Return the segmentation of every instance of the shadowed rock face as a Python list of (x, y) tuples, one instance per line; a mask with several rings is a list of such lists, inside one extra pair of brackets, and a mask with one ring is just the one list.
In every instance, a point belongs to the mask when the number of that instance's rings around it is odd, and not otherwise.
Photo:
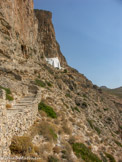
[(57, 41), (56, 41), (54, 28), (52, 22), (52, 13), (48, 11), (39, 10), (35, 10), (35, 14), (38, 20), (38, 25), (39, 23), (38, 29), (38, 33), (39, 37), (38, 38), (40, 53), (43, 58), (44, 56), (49, 58), (58, 57), (62, 65), (63, 64), (67, 64), (66, 61), (65, 57), (62, 54), (60, 50), (60, 47)]
[(37, 32), (38, 26), (37, 21), (34, 15), (33, 8), (33, 0), (16, 0), (12, 1), (6, 0), (2, 0), (0, 3), (1, 8), (0, 9), (0, 34), (1, 40), (0, 49), (2, 49), (2, 55), (8, 55), (12, 57), (13, 54), (15, 59), (15, 56), (18, 56), (28, 58), (32, 52), (32, 51), (36, 50), (37, 47), (35, 47), (36, 42), (37, 38), (38, 30)]

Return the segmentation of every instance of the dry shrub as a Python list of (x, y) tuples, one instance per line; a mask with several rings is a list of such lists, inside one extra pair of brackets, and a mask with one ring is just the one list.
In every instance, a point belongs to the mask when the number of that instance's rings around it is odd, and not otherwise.
[(30, 131), (29, 133), (31, 138), (32, 138), (36, 135), (38, 134), (39, 130), (39, 124), (40, 123), (36, 122), (32, 125), (34, 126), (31, 126)]
[(76, 140), (74, 136), (71, 136), (69, 139), (69, 143), (71, 144), (75, 143)]
[(72, 131), (65, 122), (62, 127), (62, 128), (64, 132), (65, 133), (69, 135), (73, 132)]
[(53, 149), (53, 152), (59, 154), (60, 152), (60, 147), (59, 146), (55, 146)]
[[(42, 143), (41, 146), (39, 148), (38, 156), (42, 158), (44, 160), (46, 161), (44, 162), (47, 162), (47, 154), (50, 154), (52, 151), (53, 146), (51, 142), (49, 143), (47, 143), (43, 145)], [(37, 150), (38, 152), (38, 147)]]
[(10, 148), (12, 154), (19, 154), (23, 156), (27, 156), (29, 154), (30, 155), (34, 153), (34, 148), (32, 143), (30, 137), (26, 136), (19, 136), (21, 137), (17, 136), (14, 136), (11, 143)]
[(43, 121), (42, 122), (34, 125), (33, 126), (31, 130), (31, 136), (34, 136), (38, 134), (40, 135), (44, 135), (42, 136), (47, 139), (49, 141), (56, 141), (57, 139), (57, 132), (56, 125), (48, 123), (49, 122)]
[(39, 112), (42, 118), (43, 117), (47, 117), (47, 116), (46, 112), (45, 112), (41, 110), (40, 112), (39, 110)]
[(49, 154), (52, 150), (52, 146), (53, 147), (52, 143), (47, 143), (43, 145), (43, 151), (49, 152)]
[(81, 122), (77, 122), (77, 126), (80, 127), (81, 127)]
[(46, 121), (50, 123), (53, 122), (51, 118), (47, 118)]
[(63, 143), (63, 147), (64, 145), (62, 152), (61, 150), (62, 154), (62, 158), (67, 160), (68, 161), (72, 162), (72, 156), (71, 158), (72, 148), (69, 143), (68, 143), (64, 141)]
[(69, 117), (69, 121), (72, 121), (70, 122), (75, 123), (75, 119), (71, 117)]
[(72, 148), (70, 144), (66, 142), (64, 145), (66, 150), (67, 150), (67, 152), (69, 155), (72, 151)]
[(9, 109), (13, 108), (12, 107), (12, 105), (10, 104), (6, 104), (6, 108)]
[(55, 119), (54, 122), (56, 125), (59, 125), (60, 123), (61, 122), (57, 119)]
[(48, 157), (48, 162), (59, 162), (59, 159), (56, 157), (58, 156), (52, 155)]
[(34, 150), (39, 156), (40, 154), (40, 147), (36, 146), (34, 146)]

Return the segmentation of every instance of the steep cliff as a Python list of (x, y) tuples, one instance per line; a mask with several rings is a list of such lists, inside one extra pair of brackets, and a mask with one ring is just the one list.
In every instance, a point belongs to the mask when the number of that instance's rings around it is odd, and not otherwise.
[[(12, 157), (18, 156), (18, 158), (25, 157), (28, 162), (27, 157), (34, 158), (40, 162), (50, 162), (54, 161), (61, 162), (101, 162), (114, 161), (121, 162), (122, 157), (121, 152), (122, 143), (121, 145), (122, 129), (121, 121), (122, 109), (122, 99), (115, 96), (104, 92), (76, 70), (67, 65), (66, 61), (60, 50), (60, 48), (56, 40), (55, 35), (54, 28), (51, 20), (52, 16), (51, 12), (39, 10), (33, 10), (33, 0), (16, 0), (12, 1), (8, 0), (2, 0), (0, 3), (0, 131), (0, 156), (5, 161), (5, 156)], [(57, 69), (50, 65), (45, 61), (45, 57), (57, 57), (60, 59), (63, 69)]]
[(21, 60), (19, 59), (25, 58), (27, 59), (31, 57), (31, 56), (33, 52), (35, 56), (37, 53), (37, 48), (38, 48), (36, 44), (38, 31), (38, 24), (36, 18), (34, 17), (33, 4), (33, 0), (17, 0), (11, 1), (7, 0), (3, 1), (5, 0), (1, 1), (0, 2), (0, 7), (1, 5), (0, 12), (0, 39), (0, 55), (8, 58)]
[(40, 51), (41, 56), (44, 57), (52, 58), (53, 57), (58, 57), (61, 63), (61, 64), (65, 65), (67, 64), (66, 61), (65, 57), (62, 54), (60, 50), (60, 47), (57, 41), (56, 40), (54, 28), (52, 22), (52, 13), (48, 11), (39, 10), (35, 10), (35, 14), (38, 20), (38, 25), (39, 23), (38, 30), (38, 39)]
[(0, 54), (2, 57), (1, 59), (3, 60), (7, 58), (12, 59), (18, 61), (25, 59), (26, 61), (30, 60), (28, 61), (34, 60), (32, 61), (40, 62), (45, 57), (58, 57), (61, 62), (62, 65), (66, 65), (66, 61), (60, 50), (60, 47), (56, 40), (55, 35), (55, 33), (52, 22), (52, 16), (51, 12), (44, 11), (40, 10), (33, 10), (33, 0), (29, 0), (25, 1), (23, 0), (19, 0), (11, 1), (7, 0), (5, 1), (1, 1), (0, 4), (1, 7), (0, 12)]

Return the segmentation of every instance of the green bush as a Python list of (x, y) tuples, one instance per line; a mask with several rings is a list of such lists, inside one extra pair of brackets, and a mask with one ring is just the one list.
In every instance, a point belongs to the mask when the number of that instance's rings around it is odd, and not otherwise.
[(104, 156), (102, 152), (100, 152), (100, 157), (101, 155), (102, 162), (108, 162), (107, 158)]
[(48, 81), (46, 81), (46, 84), (50, 87), (52, 87), (52, 84)]
[(101, 131), (98, 127), (94, 126), (94, 129), (98, 132), (96, 133), (101, 134)]
[(91, 128), (94, 129), (99, 135), (101, 132), (101, 130), (97, 127), (94, 125), (92, 120), (87, 119), (88, 122)]
[(35, 82), (35, 84), (41, 87), (45, 87), (46, 86), (45, 82), (44, 82), (40, 80), (36, 79)]
[(56, 157), (52, 156), (49, 156), (48, 158), (48, 162), (59, 162), (59, 161)]
[(86, 162), (102, 162), (102, 160), (100, 160), (98, 156), (95, 154), (91, 152), (91, 150), (82, 143), (75, 143), (73, 144), (72, 145), (73, 151), (74, 151), (77, 157), (81, 158)]
[(66, 93), (67, 94), (64, 96), (71, 98), (73, 97), (69, 94), (71, 93)]
[(7, 94), (6, 95), (6, 99), (10, 101), (13, 101), (15, 99), (13, 97)]
[(77, 108), (79, 107), (71, 107), (72, 111), (76, 111), (79, 112), (81, 111)]
[(52, 118), (57, 118), (57, 114), (56, 113), (51, 106), (46, 105), (44, 102), (40, 102), (38, 106), (39, 111), (40, 110), (44, 110), (42, 111), (46, 112), (47, 116), (51, 117)]
[(49, 128), (50, 133), (53, 139), (56, 140), (57, 140), (57, 134), (55, 132), (52, 128)]
[(113, 156), (112, 155), (105, 152), (106, 157), (108, 158), (110, 162), (116, 162)]
[(85, 94), (82, 95), (84, 96), (82, 97), (87, 98), (87, 95)]
[(6, 94), (11, 94), (11, 92), (9, 88), (7, 88), (0, 86), (0, 89), (2, 89), (6, 91)]
[(108, 108), (104, 108), (104, 111), (108, 111)]
[(122, 145), (119, 141), (115, 140), (114, 141), (118, 146), (122, 147)]
[(6, 94), (6, 100), (13, 101), (14, 99), (11, 95), (11, 90), (8, 88), (7, 88), (0, 86), (0, 90), (1, 89), (5, 90)]
[(63, 73), (67, 73), (67, 69), (64, 69)]
[(79, 112), (81, 111), (77, 108), (79, 107), (74, 107), (74, 110), (78, 112)]
[(93, 121), (88, 119), (87, 120), (91, 128), (94, 129)]
[(83, 108), (87, 108), (87, 103), (85, 102), (83, 102), (82, 105)]

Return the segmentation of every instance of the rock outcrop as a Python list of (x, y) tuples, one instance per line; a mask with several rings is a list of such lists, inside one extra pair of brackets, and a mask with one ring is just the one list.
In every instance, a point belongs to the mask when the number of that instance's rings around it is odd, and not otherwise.
[(33, 6), (33, 0), (14, 0), (16, 1), (2, 0), (4, 1), (0, 1), (0, 46), (0, 55), (2, 56), (16, 60), (18, 57), (18, 61), (19, 60), (23, 58), (27, 59), (31, 57), (33, 52), (35, 56), (37, 53), (37, 46), (36, 44), (38, 32), (38, 24), (36, 19), (34, 15)]
[(38, 62), (40, 62), (45, 57), (58, 57), (62, 65), (66, 65), (66, 61), (60, 50), (59, 44), (57, 42), (55, 37), (55, 33), (52, 22), (52, 13), (50, 12), (39, 10), (33, 10), (33, 0), (19, 0), (11, 1), (7, 0), (5, 1), (1, 1), (0, 4), (1, 7), (0, 10), (0, 55), (2, 60), (7, 59), (11, 59), (15, 61), (27, 60), (31, 61), (32, 60)]
[(39, 47), (39, 51), (41, 55), (41, 57), (45, 57), (50, 58), (58, 57), (61, 63), (61, 64), (65, 65), (67, 64), (66, 61), (65, 57), (62, 54), (60, 50), (60, 47), (57, 41), (56, 40), (54, 28), (52, 22), (52, 13), (48, 11), (38, 10), (34, 10), (35, 12), (35, 16), (37, 17), (39, 26), (38, 27), (38, 37)]

